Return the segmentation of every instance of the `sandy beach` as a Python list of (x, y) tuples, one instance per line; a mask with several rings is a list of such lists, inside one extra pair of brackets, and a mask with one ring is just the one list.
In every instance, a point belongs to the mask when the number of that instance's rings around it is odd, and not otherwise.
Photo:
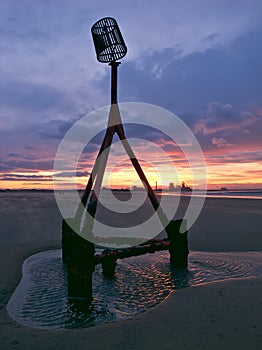
[[(0, 325), (0, 349), (72, 349), (76, 348), (101, 349), (211, 349), (260, 349), (262, 341), (261, 308), (262, 281), (261, 276), (238, 279), (233, 279), (177, 290), (162, 303), (131, 319), (102, 326), (71, 330), (39, 330), (26, 327), (12, 320), (6, 311), (6, 306), (14, 290), (21, 278), (21, 267), (25, 258), (34, 253), (48, 249), (61, 247), (61, 216), (54, 201), (51, 196), (39, 196), (35, 193), (26, 196), (20, 193), (11, 196), (1, 192), (2, 207), (0, 212), (1, 242), (0, 260), (1, 264)], [(189, 250), (206, 251), (234, 251), (238, 252), (255, 251), (260, 253), (254, 255), (254, 262), (262, 264), (262, 241), (261, 237), (262, 215), (262, 202), (258, 200), (208, 198), (198, 220), (189, 232)]]

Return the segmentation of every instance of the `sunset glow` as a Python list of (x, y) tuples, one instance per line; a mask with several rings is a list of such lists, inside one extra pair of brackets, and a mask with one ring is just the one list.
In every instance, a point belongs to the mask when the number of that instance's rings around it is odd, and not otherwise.
[[(150, 2), (151, 11), (146, 11), (141, 1), (135, 8), (130, 1), (123, 12), (115, 1), (103, 4), (105, 12), (112, 12), (119, 23), (129, 51), (119, 67), (118, 94), (120, 102), (141, 102), (159, 106), (176, 115), (192, 130), (205, 155), (208, 189), (262, 188), (262, 117), (261, 72), (262, 50), (260, 45), (262, 29), (260, 12), (255, 8), (262, 6), (257, 0), (256, 7), (242, 1), (237, 7), (233, 2), (200, 3), (196, 5), (183, 5), (168, 0), (161, 11), (157, 2)], [(86, 114), (110, 103), (110, 69), (108, 65), (97, 62), (90, 32), (91, 25), (101, 17), (101, 10), (97, 3), (78, 2), (76, 6), (64, 1), (63, 16), (60, 16), (61, 6), (56, 2), (51, 6), (30, 1), (22, 6), (8, 4), (1, 8), (2, 24), (1, 49), (0, 118), (0, 189), (53, 189), (53, 168), (58, 146), (70, 128)], [(194, 180), (185, 155), (167, 139), (162, 139), (153, 131), (134, 126), (129, 134), (140, 139), (148, 139), (148, 144), (139, 143), (134, 149), (152, 187), (168, 187), (170, 182), (177, 185), (184, 181), (195, 189), (202, 188), (204, 182), (200, 179)], [(104, 187), (125, 188), (142, 186), (124, 150), (116, 147), (111, 153), (103, 183)], [(63, 172), (59, 185), (60, 189), (85, 188), (101, 143), (100, 138), (86, 149), (80, 157), (77, 169), (72, 169), (70, 163)], [(98, 120), (104, 129), (107, 124), (106, 115), (104, 120)], [(170, 130), (175, 130), (176, 126), (170, 123)], [(150, 142), (160, 149), (151, 148)], [(159, 150), (165, 151), (165, 157)]]
[[(232, 189), (249, 189), (262, 187), (262, 162), (235, 163), (232, 167), (232, 163), (220, 163), (207, 161), (207, 173), (208, 189), (218, 189), (225, 187)], [(170, 183), (174, 183), (174, 185), (179, 185), (183, 181), (197, 189), (202, 189), (201, 181), (196, 184), (192, 182), (192, 175), (189, 167), (186, 161), (178, 166), (175, 165), (176, 173), (163, 165), (160, 173), (149, 163), (140, 160), (143, 169), (152, 188), (155, 188), (157, 182), (158, 188), (168, 188)], [(53, 189), (53, 168), (48, 171), (18, 171), (1, 175), (1, 189)], [(133, 186), (142, 187), (142, 184), (138, 176), (129, 159), (124, 159), (127, 156), (123, 153), (123, 161), (119, 162), (119, 157), (117, 166), (110, 166), (110, 161), (105, 173), (103, 183), (103, 187), (118, 188), (132, 188)], [(86, 168), (86, 172), (77, 176), (63, 176), (60, 187), (63, 189), (73, 189), (76, 183), (77, 188), (82, 189), (85, 187), (89, 177), (88, 175), (92, 168), (89, 163)], [(81, 164), (82, 168), (84, 168), (84, 164)]]

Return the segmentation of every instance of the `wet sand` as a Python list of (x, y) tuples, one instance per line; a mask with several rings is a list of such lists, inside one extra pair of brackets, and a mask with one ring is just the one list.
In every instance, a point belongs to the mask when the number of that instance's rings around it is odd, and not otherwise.
[[(61, 246), (61, 217), (54, 201), (46, 196), (32, 194), (30, 200), (18, 194), (16, 198), (11, 198), (1, 193), (2, 206), (0, 212), (1, 242), (0, 267), (1, 275), (0, 284), (1, 288), (0, 301), (0, 329), (1, 349), (71, 349), (77, 348), (101, 349), (211, 349), (260, 349), (262, 339), (261, 318), (261, 303), (262, 281), (261, 277), (224, 281), (178, 290), (165, 301), (156, 307), (132, 319), (102, 326), (76, 330), (38, 330), (25, 327), (12, 320), (6, 310), (6, 305), (21, 277), (21, 264), (26, 257), (38, 251)], [(202, 213), (189, 233), (190, 249), (204, 251), (262, 251), (261, 225), (262, 221), (262, 204), (260, 200), (225, 199), (207, 199)], [(262, 261), (261, 254), (256, 254), (253, 259)]]

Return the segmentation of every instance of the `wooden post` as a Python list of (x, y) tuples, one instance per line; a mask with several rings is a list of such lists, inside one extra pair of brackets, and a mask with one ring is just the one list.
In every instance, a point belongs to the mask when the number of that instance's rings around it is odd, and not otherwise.
[(111, 104), (116, 104), (117, 102), (117, 69), (120, 64), (122, 63), (114, 61), (110, 63), (109, 62), (109, 66), (111, 66)]
[[(103, 275), (108, 278), (112, 278), (115, 276), (116, 260), (114, 256), (110, 255), (104, 258), (101, 263), (102, 265), (102, 267)], [(105, 249), (102, 253), (102, 254), (106, 254), (107, 253), (111, 251), (109, 249)]]
[(95, 251), (94, 248), (94, 244), (84, 239), (77, 234), (70, 226), (67, 221), (75, 219), (63, 219), (62, 224), (62, 253), (63, 261), (67, 264), (68, 280), (68, 295), (69, 301), (84, 301), (86, 305), (90, 305), (92, 301), (92, 276), (94, 269), (94, 255)]
[(170, 241), (169, 251), (170, 255), (170, 261), (173, 266), (176, 267), (186, 268), (188, 265), (188, 256), (189, 252), (188, 248), (187, 231), (186, 231), (182, 233), (180, 231), (181, 226), (186, 225), (186, 220), (180, 219), (182, 220), (170, 221), (170, 222), (166, 228), (166, 233), (167, 231), (168, 238)]

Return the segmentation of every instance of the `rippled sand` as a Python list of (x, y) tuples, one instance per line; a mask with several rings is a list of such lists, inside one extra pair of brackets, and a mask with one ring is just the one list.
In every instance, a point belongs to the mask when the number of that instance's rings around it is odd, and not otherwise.
[(104, 324), (130, 318), (160, 303), (172, 292), (176, 289), (190, 287), (205, 283), (235, 278), (257, 277), (262, 275), (262, 265), (254, 261), (258, 253), (208, 253), (194, 252), (190, 254), (188, 270), (169, 267), (169, 252), (158, 252), (153, 255), (147, 254), (141, 257), (119, 260), (116, 271), (116, 278), (111, 280), (103, 277), (101, 267), (97, 267), (93, 277), (93, 292), (94, 298), (92, 310), (88, 313), (77, 309), (74, 304), (69, 302), (67, 295), (67, 275), (61, 259), (61, 250), (52, 250), (32, 255), (23, 263), (23, 277), (7, 306), (10, 316), (20, 323), (30, 327), (42, 329), (56, 329), (79, 328)]

